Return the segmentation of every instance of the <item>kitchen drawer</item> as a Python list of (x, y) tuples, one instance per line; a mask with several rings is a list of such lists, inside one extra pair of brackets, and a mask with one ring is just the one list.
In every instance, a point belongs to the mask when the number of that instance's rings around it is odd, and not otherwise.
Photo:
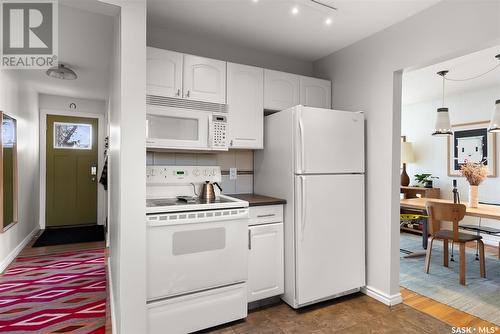
[(270, 223), (283, 222), (283, 205), (269, 205), (267, 206), (258, 206), (249, 208), (249, 215), (250, 217), (249, 226)]
[(154, 302), (147, 303), (148, 334), (183, 334), (201, 330), (247, 317), (247, 287), (246, 282), (234, 285), (200, 292)]

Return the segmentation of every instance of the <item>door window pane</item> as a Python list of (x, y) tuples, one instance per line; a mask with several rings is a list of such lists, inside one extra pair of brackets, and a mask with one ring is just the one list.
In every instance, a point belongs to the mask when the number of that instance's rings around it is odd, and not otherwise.
[(54, 149), (75, 149), (92, 150), (92, 124), (82, 124), (66, 123), (54, 122)]

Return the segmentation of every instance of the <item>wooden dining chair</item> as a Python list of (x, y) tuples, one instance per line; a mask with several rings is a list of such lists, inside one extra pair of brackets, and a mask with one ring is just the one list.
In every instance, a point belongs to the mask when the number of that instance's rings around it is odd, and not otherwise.
[[(460, 270), (460, 274), (459, 278), (460, 284), (465, 285), (465, 247), (467, 242), (475, 241), (479, 244), (480, 262), (480, 273), (481, 277), (485, 277), (485, 263), (484, 244), (480, 235), (469, 234), (459, 232), (459, 222), (464, 218), (466, 211), (465, 205), (461, 204), (456, 204), (427, 201), (426, 207), (429, 218), (429, 231), (431, 235), (429, 239), (425, 262), (425, 272), (429, 273), (433, 242), (436, 238), (443, 241), (443, 265), (448, 268), (448, 242), (452, 241), (459, 244)], [(452, 230), (442, 229), (441, 224), (443, 221), (452, 222), (453, 226)]]

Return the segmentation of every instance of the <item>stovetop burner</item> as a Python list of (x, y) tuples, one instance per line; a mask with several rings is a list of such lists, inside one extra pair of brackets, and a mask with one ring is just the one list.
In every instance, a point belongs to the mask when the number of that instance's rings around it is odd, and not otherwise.
[(147, 199), (146, 204), (147, 207), (160, 207), (171, 206), (188, 205), (211, 204), (230, 203), (235, 201), (230, 199), (219, 197), (211, 201), (208, 201), (205, 199), (197, 197), (185, 197), (181, 198), (171, 198), (151, 199)]

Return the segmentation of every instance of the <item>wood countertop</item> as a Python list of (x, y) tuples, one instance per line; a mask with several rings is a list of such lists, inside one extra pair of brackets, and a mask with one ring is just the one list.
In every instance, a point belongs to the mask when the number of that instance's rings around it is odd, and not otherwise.
[[(466, 216), (472, 216), (500, 220), (500, 206), (484, 204), (479, 204), (477, 208), (472, 208), (467, 206), (467, 202), (465, 201), (461, 203), (466, 205)], [(424, 209), (427, 201), (431, 201), (445, 203), (454, 203), (450, 200), (441, 199), (423, 198), (413, 198), (409, 199), (400, 199), (400, 206), (405, 208)]]
[(272, 197), (255, 194), (230, 194), (228, 196), (237, 198), (248, 202), (250, 207), (255, 206), (275, 205), (279, 205), (286, 204), (286, 200)]

